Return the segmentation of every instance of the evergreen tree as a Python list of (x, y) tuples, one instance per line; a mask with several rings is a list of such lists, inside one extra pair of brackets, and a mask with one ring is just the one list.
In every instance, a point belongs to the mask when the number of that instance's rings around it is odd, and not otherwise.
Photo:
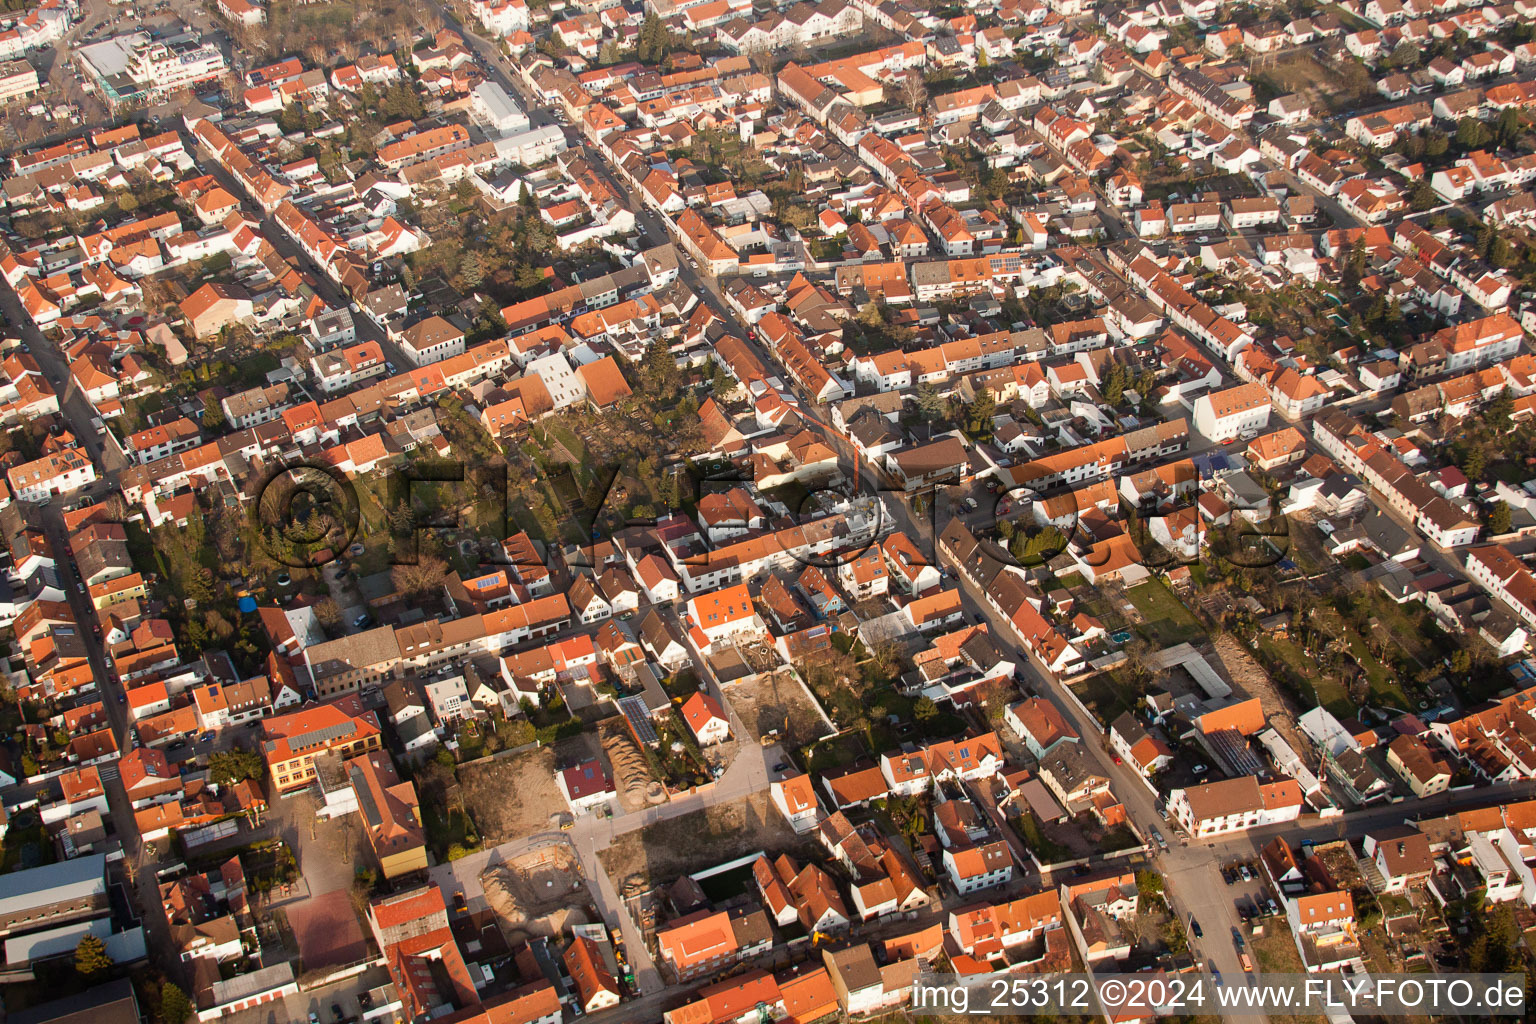
[(478, 288), (484, 279), (484, 267), (481, 257), (476, 252), (468, 252), (462, 257), (459, 267), (459, 273), (465, 287), (472, 290)]
[(1518, 248), (1502, 236), (1496, 235), (1490, 247), (1488, 257), (1489, 261), (1497, 267), (1508, 268), (1518, 264), (1520, 257)]
[(1522, 128), (1520, 112), (1516, 107), (1507, 107), (1501, 113), (1497, 121), (1495, 131), (1501, 144), (1507, 146), (1512, 146), (1518, 139)]
[(1475, 483), (1483, 479), (1487, 464), (1487, 456), (1482, 446), (1474, 445), (1468, 449), (1462, 464), (1462, 470), (1469, 480)]
[(209, 762), (210, 776), (214, 783), (223, 786), (231, 785), (247, 779), (260, 779), (265, 771), (265, 763), (262, 757), (254, 752), (235, 748), (228, 751), (216, 752), (210, 755)]
[(1479, 119), (1475, 117), (1464, 117), (1458, 123), (1456, 134), (1456, 141), (1463, 149), (1472, 150), (1485, 146), (1491, 137), (1486, 125)]
[(916, 388), (915, 397), (919, 412), (925, 419), (936, 419), (942, 416), (947, 407), (947, 402), (943, 395), (930, 383), (922, 383)]
[(967, 408), (967, 418), (970, 431), (972, 435), (987, 437), (991, 435), (993, 418), (997, 403), (989, 388), (981, 388)]
[(203, 415), (201, 419), (202, 430), (211, 435), (222, 433), (227, 424), (226, 418), (219, 402), (210, 395), (205, 397), (203, 407)]
[(1474, 234), (1474, 247), (1479, 257), (1486, 259), (1490, 253), (1495, 237), (1492, 227), (1486, 223), (1481, 223)]
[(167, 982), (162, 986), (160, 1003), (162, 1020), (167, 1024), (185, 1024), (186, 1019), (192, 1015), (193, 1007), (184, 992), (173, 983)]
[(656, 64), (664, 60), (669, 53), (670, 45), (670, 36), (665, 26), (653, 10), (646, 15), (639, 34), (637, 56), (640, 62), (646, 64)]
[(1427, 210), (1439, 204), (1440, 200), (1432, 188), (1427, 177), (1420, 177), (1410, 186), (1409, 197), (1410, 208), (1415, 212)]
[(94, 934), (85, 934), (75, 948), (74, 961), (76, 971), (88, 979), (101, 975), (112, 968), (113, 962), (106, 950), (103, 940)]
[(1491, 508), (1489, 516), (1489, 532), (1496, 536), (1509, 533), (1512, 527), (1512, 510), (1508, 503), (1500, 501)]

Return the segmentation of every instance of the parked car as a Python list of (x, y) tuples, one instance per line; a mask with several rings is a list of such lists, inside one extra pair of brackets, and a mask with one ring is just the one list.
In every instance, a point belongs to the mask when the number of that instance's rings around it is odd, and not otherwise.
[(1203, 938), (1203, 930), (1198, 921), (1192, 914), (1189, 921), (1191, 931), (1196, 938)]

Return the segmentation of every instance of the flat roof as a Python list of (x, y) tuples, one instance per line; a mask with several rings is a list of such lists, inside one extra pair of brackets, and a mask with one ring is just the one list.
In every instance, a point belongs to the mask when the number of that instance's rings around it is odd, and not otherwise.
[(77, 48), (77, 52), (99, 77), (106, 78), (127, 73), (135, 49), (151, 40), (148, 32), (137, 32), (108, 38), (102, 41)]
[(5, 916), (71, 899), (106, 893), (105, 872), (105, 855), (94, 854), (53, 864), (0, 875), (0, 916)]

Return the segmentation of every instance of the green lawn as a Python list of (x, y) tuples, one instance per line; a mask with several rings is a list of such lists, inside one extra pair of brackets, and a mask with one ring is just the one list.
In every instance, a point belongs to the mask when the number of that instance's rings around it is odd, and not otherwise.
[(1047, 837), (1039, 821), (1030, 811), (1010, 819), (1010, 825), (1024, 844), (1042, 863), (1049, 864), (1072, 858), (1072, 851)]
[(1100, 673), (1073, 684), (1073, 688), (1077, 695), (1104, 725), (1109, 725), (1124, 712), (1133, 709), (1138, 695), (1131, 692), (1110, 673)]
[(1198, 639), (1204, 633), (1199, 624), (1188, 610), (1160, 579), (1152, 579), (1127, 589), (1124, 593), (1145, 620), (1138, 626), (1150, 641), (1163, 647)]
[(471, 852), (479, 846), (479, 838), (475, 835), (471, 821), (465, 813), (457, 809), (447, 810), (431, 800), (421, 804), (422, 822), (428, 843), (439, 861), (455, 859), (464, 852)]
[(1336, 715), (1351, 716), (1358, 710), (1349, 699), (1342, 685), (1336, 679), (1317, 674), (1316, 667), (1298, 646), (1286, 639), (1261, 634), (1256, 642), (1260, 654), (1273, 665), (1282, 665), (1289, 669), (1304, 695), (1310, 688), (1314, 701)]
[(861, 741), (853, 733), (845, 733), (809, 744), (800, 751), (800, 759), (806, 772), (811, 774), (828, 772), (848, 766), (866, 754)]
[(1354, 634), (1349, 639), (1351, 654), (1362, 667), (1370, 684), (1373, 702), (1385, 703), (1400, 710), (1410, 710), (1409, 699), (1402, 688), (1398, 677), (1391, 668), (1371, 653), (1364, 638)]

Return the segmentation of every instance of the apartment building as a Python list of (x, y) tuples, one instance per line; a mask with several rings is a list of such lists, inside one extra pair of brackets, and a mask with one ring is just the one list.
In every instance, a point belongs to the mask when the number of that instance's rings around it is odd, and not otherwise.
[(7, 470), (7, 480), (13, 497), (26, 502), (45, 503), (55, 496), (69, 494), (94, 482), (97, 478), (95, 466), (83, 449), (69, 448), (11, 468)]
[(25, 60), (0, 62), (0, 104), (7, 104), (28, 97), (40, 91), (40, 84), (36, 70)]
[(348, 759), (382, 748), (382, 736), (374, 713), (366, 709), (358, 695), (347, 695), (331, 702), (306, 706), (292, 713), (262, 720), (261, 752), (267, 764), (275, 792), (282, 794), (309, 786), (316, 780), (315, 758), (320, 754), (335, 751)]
[(450, 124), (409, 135), (380, 147), (377, 154), (378, 161), (388, 170), (393, 171), (469, 148), (471, 140), (468, 130), (460, 124)]
[(1473, 548), (1467, 553), (1466, 565), (1469, 575), (1492, 595), (1507, 605), (1531, 630), (1536, 630), (1536, 577), (1507, 547), (1491, 544)]
[(1295, 820), (1301, 812), (1304, 802), (1300, 787), (1293, 779), (1262, 785), (1253, 775), (1172, 790), (1167, 801), (1168, 813), (1194, 837), (1200, 838)]
[(465, 333), (442, 317), (434, 315), (391, 335), (413, 365), (419, 367), (439, 362), (465, 353)]
[(212, 43), (204, 43), (194, 35), (188, 34), (160, 41), (152, 41), (147, 33), (138, 33), (144, 41), (133, 48), (128, 62), (127, 75), (153, 98), (165, 97), (175, 92), (218, 79), (228, 71), (228, 64), (220, 48)]
[(1193, 408), (1193, 422), (1196, 429), (1204, 436), (1213, 441), (1223, 442), (1234, 439), (1246, 433), (1263, 430), (1268, 426), (1272, 405), (1270, 394), (1261, 383), (1250, 382), (1220, 391), (1203, 395), (1195, 401)]

